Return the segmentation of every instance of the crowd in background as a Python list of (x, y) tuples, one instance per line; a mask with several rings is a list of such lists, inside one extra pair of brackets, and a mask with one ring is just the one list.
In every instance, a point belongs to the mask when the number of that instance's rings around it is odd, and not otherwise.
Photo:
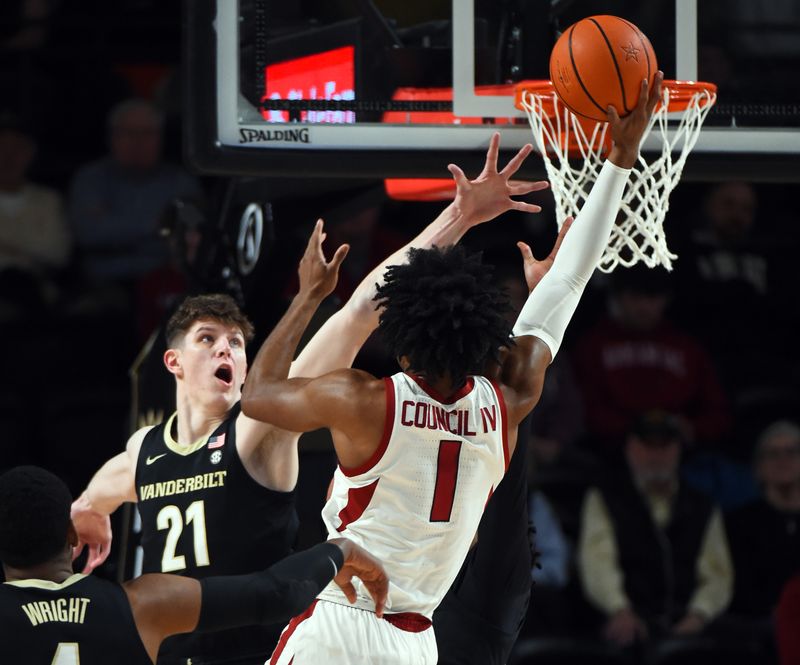
[[(635, 268), (597, 276), (589, 286), (529, 424), (530, 510), (542, 566), (531, 571), (536, 584), (523, 638), (540, 663), (552, 641), (583, 634), (611, 646), (625, 659), (656, 653), (666, 638), (704, 635), (732, 648), (731, 660), (745, 653), (775, 659), (774, 630), (797, 625), (800, 555), (800, 356), (795, 339), (798, 215), (789, 185), (716, 182), (679, 184), (665, 225), (671, 246), (678, 256), (674, 272)], [(74, 42), (54, 19), (70, 8), (71, 28), (82, 24), (73, 2), (16, 2), (27, 22), (7, 21), (0, 37), (0, 75), (5, 93), (0, 115), (0, 314), (6, 378), (0, 391), (1, 468), (32, 462), (53, 469), (77, 492), (102, 461), (121, 448), (132, 425), (129, 367), (179, 297), (204, 286), (193, 267), (212, 220), (203, 215), (217, 183), (181, 167), (177, 81), (178, 14), (143, 2), (123, 2), (122, 18), (108, 19), (105, 34), (88, 36), (84, 49), (63, 60), (58, 50)], [(320, 209), (293, 217), (294, 201), (277, 201), (274, 266), (247, 308), (262, 328), (257, 343), (284, 309), (293, 289), (294, 254), (317, 214), (329, 217), (329, 245), (352, 244), (336, 296), (341, 300), (380, 259), (403, 244), (436, 213), (436, 205), (388, 202), (379, 184), (317, 199)], [(517, 215), (477, 232), (465, 242), (486, 254), (517, 303), (527, 295), (515, 242), (524, 239), (545, 256), (556, 234), (551, 202), (541, 199), (547, 211), (535, 219)], [(334, 460), (323, 434), (303, 443), (299, 497), (305, 545), (323, 537), (317, 516)], [(156, 39), (141, 53), (123, 29), (125, 13), (132, 22), (160, 17)], [(356, 365), (378, 374), (395, 371), (378, 340), (369, 340)]]

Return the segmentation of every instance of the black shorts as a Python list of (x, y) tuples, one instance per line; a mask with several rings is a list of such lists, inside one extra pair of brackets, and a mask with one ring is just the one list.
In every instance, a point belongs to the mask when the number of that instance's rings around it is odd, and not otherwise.
[[(465, 664), (505, 664), (526, 616), (530, 597), (532, 561), (527, 490), (527, 436), (521, 435), (519, 439), (507, 473), (490, 500), (478, 528), (478, 543), (469, 553), (459, 573), (433, 618), (440, 663)], [(528, 432), (523, 424), (519, 432)]]

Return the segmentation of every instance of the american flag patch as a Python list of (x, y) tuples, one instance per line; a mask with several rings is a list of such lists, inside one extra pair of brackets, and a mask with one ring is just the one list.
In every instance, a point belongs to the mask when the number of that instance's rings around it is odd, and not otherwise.
[(225, 433), (211, 437), (208, 441), (207, 448), (210, 449), (215, 449), (224, 446), (225, 442)]

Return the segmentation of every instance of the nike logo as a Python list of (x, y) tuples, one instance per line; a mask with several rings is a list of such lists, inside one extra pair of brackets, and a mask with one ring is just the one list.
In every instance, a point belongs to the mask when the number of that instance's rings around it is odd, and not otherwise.
[(146, 459), (146, 465), (150, 465), (159, 459), (167, 455), (166, 454), (165, 452), (164, 454), (160, 454), (155, 456), (148, 456)]

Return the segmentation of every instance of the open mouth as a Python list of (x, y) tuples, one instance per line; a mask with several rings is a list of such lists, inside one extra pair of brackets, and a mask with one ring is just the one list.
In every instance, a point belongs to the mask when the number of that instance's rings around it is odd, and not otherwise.
[(215, 373), (215, 377), (229, 385), (232, 381), (232, 371), (230, 367), (225, 366), (221, 366)]

